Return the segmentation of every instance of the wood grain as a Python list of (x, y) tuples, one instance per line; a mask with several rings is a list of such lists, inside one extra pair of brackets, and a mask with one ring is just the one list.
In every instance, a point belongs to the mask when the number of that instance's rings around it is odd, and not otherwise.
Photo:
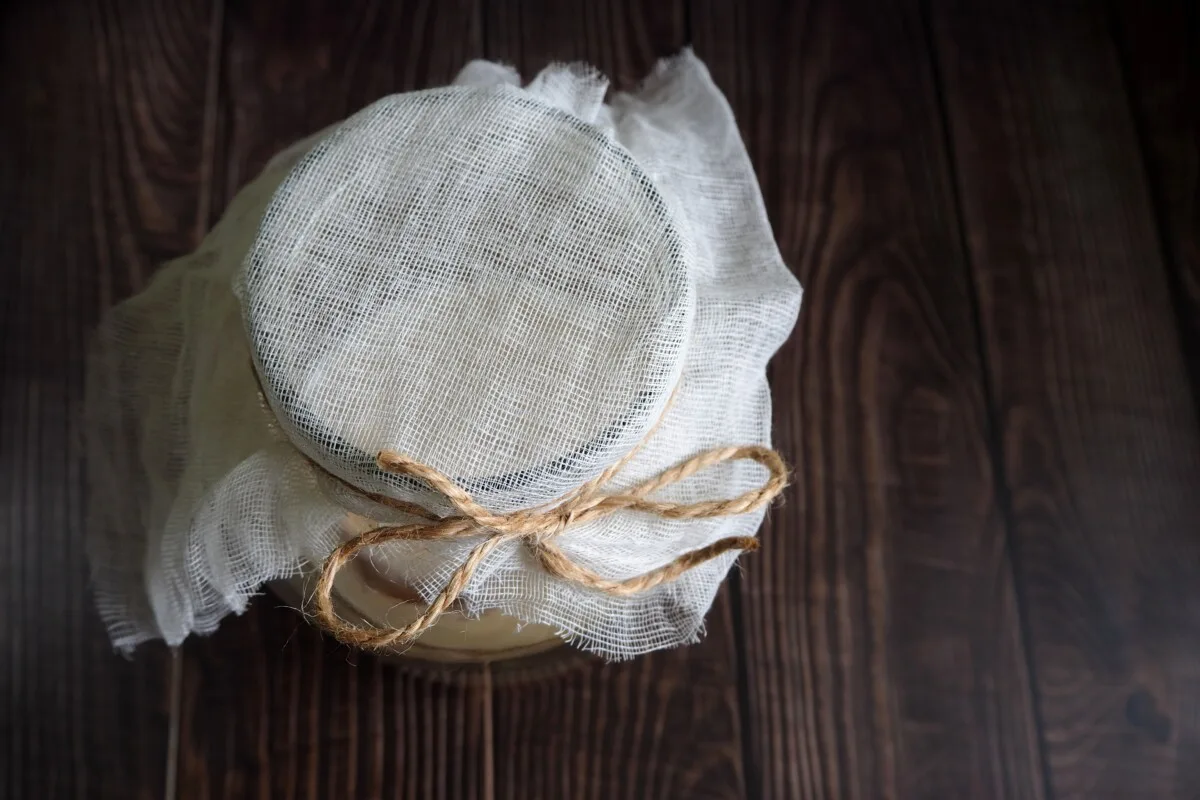
[[(811, 0), (800, 2), (425, 2), (53, 0), (5, 5), (0, 22), (0, 246), (0, 507), (8, 534), (0, 564), (0, 797), (27, 798), (921, 798), (1200, 797), (1200, 444), (1200, 319), (1198, 13), (1188, 2), (1019, 2)], [(533, 73), (551, 59), (588, 59), (626, 86), (692, 38), (737, 112), (783, 252), (807, 289), (797, 334), (773, 364), (777, 441), (796, 469), (796, 485), (764, 531), (764, 548), (717, 598), (703, 644), (618, 665), (556, 661), (427, 677), (333, 645), (269, 595), (173, 659), (165, 647), (143, 646), (131, 662), (115, 657), (93, 609), (83, 551), (85, 508), (79, 422), (84, 344), (101, 311), (142, 287), (162, 261), (193, 248), (233, 195), (275, 151), (388, 93), (446, 82), (468, 58), (487, 54)]]
[[(726, 593), (721, 593), (709, 617), (707, 637), (701, 644), (620, 664), (591, 663), (583, 670), (546, 681), (515, 686), (498, 686), (495, 691), (495, 764), (498, 797), (524, 798), (735, 798), (745, 796), (731, 614)], [(485, 3), (486, 50), (488, 57), (515, 64), (527, 80), (550, 61), (586, 60), (610, 76), (615, 89), (631, 88), (647, 74), (657, 59), (677, 52), (687, 42), (682, 4), (515, 2)]]
[(1115, 1), (1113, 24), (1125, 79), (1133, 106), (1135, 124), (1145, 159), (1151, 193), (1160, 223), (1159, 232), (1169, 273), (1169, 284), (1179, 320), (1184, 352), (1189, 364), (1194, 395), (1200, 396), (1200, 10), (1194, 2), (1167, 0), (1147, 6), (1126, 0)]
[(644, 798), (739, 798), (745, 795), (734, 666), (731, 616), (726, 598), (719, 598), (708, 618), (708, 634), (701, 644), (654, 654), (621, 664), (592, 663), (557, 678), (494, 688), (496, 797), (505, 798), (580, 798), (640, 800)]
[[(228, 620), (214, 637), (186, 643), (182, 685), (179, 798), (357, 797), (468, 798), (492, 796), (488, 745), (491, 706), (488, 684), (431, 682), (331, 643), (269, 595), (259, 600), (243, 619)], [(253, 177), (271, 155), (300, 138), (337, 121), (386, 94), (448, 82), (465, 60), (480, 54), (479, 19), (474, 3), (365, 3), (350, 8), (334, 2), (230, 3), (224, 15), (221, 83), (229, 89), (220, 99), (221, 161), (226, 167), (214, 204), (214, 217), (240, 186)]]
[(1200, 508), (1200, 439), (1132, 121), (1104, 8), (1098, 4), (998, 3), (989, 8), (948, 2), (934, 5), (933, 15), (973, 272), (978, 290), (988, 367), (1003, 433), (1003, 476), (1012, 501), (1018, 572), (1028, 623), (1051, 784), (1055, 798), (1197, 797), (1200, 775), (1195, 756), (1200, 725)]
[(3, 386), (0, 402), (0, 489), (7, 536), (0, 564), (0, 591), (6, 609), (0, 631), (0, 796), (16, 798), (159, 798), (167, 785), (171, 662), (164, 647), (144, 646), (132, 662), (116, 657), (93, 607), (84, 553), (85, 497), (79, 415), (87, 337), (103, 309), (140, 288), (159, 261), (195, 245), (200, 198), (208, 181), (206, 124), (213, 9), (208, 2), (180, 2), (168, 8), (148, 3), (79, 2), (6, 6), (0, 44), (0, 104), (7, 120), (0, 128), (0, 260), (3, 288), (0, 310)]
[(493, 796), (486, 752), (490, 727), (490, 691), (486, 683), (426, 681), (373, 657), (350, 652), (323, 637), (293, 611), (265, 597), (241, 619), (228, 620), (211, 640), (188, 646), (181, 711), (180, 798), (312, 798), (345, 797), (480, 798)]
[(935, 90), (923, 29), (910, 4), (826, 2), (748, 6), (697, 1), (691, 14), (696, 48), (728, 95), (743, 128), (783, 254), (806, 288), (797, 334), (772, 364), (777, 444), (795, 466), (795, 490), (764, 532), (764, 557), (748, 560), (741, 580), (750, 749), (756, 796), (779, 798), (1043, 797), (1043, 781), (1012, 578), (990, 465), (988, 416)]
[(223, 139), (228, 149), (222, 160), (226, 168), (220, 207), (279, 150), (346, 117), (387, 94), (448, 83), (467, 60), (482, 56), (481, 13), (475, 0), (408, 0), (404, 3), (373, 0), (349, 6), (328, 0), (257, 2), (253, 0), (229, 0), (224, 28), (223, 81), (229, 92), (222, 106)]

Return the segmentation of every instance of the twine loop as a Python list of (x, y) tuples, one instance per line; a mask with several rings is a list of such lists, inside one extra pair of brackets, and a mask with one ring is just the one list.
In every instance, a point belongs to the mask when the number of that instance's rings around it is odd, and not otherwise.
[[(747, 552), (757, 549), (759, 541), (752, 537), (727, 537), (683, 554), (662, 566), (625, 580), (609, 579), (572, 560), (553, 540), (572, 527), (623, 511), (649, 513), (666, 519), (685, 520), (739, 515), (763, 508), (782, 492), (787, 482), (787, 468), (777, 452), (765, 446), (749, 445), (706, 450), (622, 492), (607, 492), (604, 488), (637, 452), (636, 448), (597, 477), (544, 506), (502, 514), (494, 513), (476, 502), (469, 493), (437, 469), (388, 450), (378, 453), (377, 464), (385, 472), (417, 478), (445, 497), (457, 514), (439, 518), (424, 508), (376, 494), (367, 494), (370, 499), (421, 517), (423, 521), (404, 525), (382, 525), (348, 540), (332, 552), (324, 562), (315, 592), (316, 622), (342, 642), (362, 648), (379, 649), (409, 644), (434, 624), (459, 597), (489, 554), (506, 542), (521, 541), (548, 574), (612, 595), (625, 596), (646, 591), (732, 550)], [(402, 628), (363, 627), (345, 622), (334, 611), (332, 596), (334, 581), (341, 568), (364, 549), (389, 542), (453, 539), (482, 536), (486, 537), (473, 548), (432, 602), (416, 619)], [(755, 461), (767, 469), (768, 478), (759, 486), (733, 498), (680, 504), (651, 498), (650, 494), (718, 464), (741, 460)]]

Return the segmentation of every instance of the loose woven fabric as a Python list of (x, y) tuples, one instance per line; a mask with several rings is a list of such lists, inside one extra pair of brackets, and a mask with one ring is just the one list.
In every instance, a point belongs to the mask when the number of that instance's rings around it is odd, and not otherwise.
[[(770, 442), (770, 407), (764, 366), (794, 325), (801, 294), (773, 242), (754, 176), (729, 109), (701, 62), (686, 53), (660, 65), (639, 90), (604, 103), (605, 79), (580, 66), (551, 66), (523, 88), (513, 71), (487, 62), (469, 63), (453, 86), (388, 97), (278, 157), (240, 194), (197, 252), (164, 267), (146, 291), (112, 310), (100, 328), (89, 363), (88, 426), (92, 499), (91, 554), (99, 608), (118, 647), (212, 631), (225, 614), (241, 612), (265, 581), (315, 569), (342, 539), (339, 526), (348, 512), (399, 525), (414, 519), (367, 498), (373, 492), (449, 514), (445, 501), (413, 479), (379, 471), (374, 456), (383, 449), (401, 453), (443, 472), (496, 514), (539, 506), (594, 478), (644, 440), (616, 481), (630, 486), (704, 449)], [(491, 553), (460, 599), (469, 615), (494, 607), (526, 621), (552, 624), (579, 647), (616, 659), (692, 641), (735, 554), (724, 555), (642, 595), (614, 597), (550, 576), (515, 542)], [(684, 522), (628, 511), (574, 527), (557, 541), (572, 560), (616, 581), (637, 575), (723, 537), (753, 535), (763, 516), (758, 513)], [(374, 568), (432, 599), (476, 541), (388, 543), (370, 552)], [(662, 490), (661, 499), (684, 503), (734, 496), (763, 482), (761, 466), (734, 461)]]

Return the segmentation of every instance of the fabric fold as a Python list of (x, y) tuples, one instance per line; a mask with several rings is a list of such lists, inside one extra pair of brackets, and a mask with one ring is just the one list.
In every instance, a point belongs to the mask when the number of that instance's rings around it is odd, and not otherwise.
[[(145, 291), (110, 310), (97, 331), (88, 363), (87, 418), (91, 512), (88, 544), (98, 607), (118, 649), (160, 638), (175, 646), (192, 633), (210, 633), (227, 614), (240, 613), (268, 581), (313, 571), (342, 539), (339, 524), (348, 513), (401, 522), (404, 514), (364, 502), (311, 470), (308, 461), (336, 451), (305, 446), (306, 423), (283, 420), (260, 393), (245, 322), (243, 282), (273, 209), (302, 181), (302, 171), (372, 114), (397, 114), (380, 105), (280, 152), (238, 196), (196, 252), (165, 265)], [(794, 327), (802, 292), (777, 251), (751, 164), (729, 107), (699, 59), (688, 51), (661, 63), (639, 88), (606, 98), (608, 81), (592, 68), (579, 64), (551, 65), (523, 87), (512, 68), (484, 61), (469, 62), (447, 91), (488, 92), (558, 114), (589, 136), (600, 136), (647, 181), (662, 203), (686, 278), (686, 337), (658, 427), (617, 481), (636, 483), (702, 449), (738, 444), (770, 445), (770, 415), (766, 363)], [(574, 645), (612, 659), (696, 641), (713, 598), (736, 555), (729, 553), (641, 596), (611, 597), (549, 577), (514, 543), (483, 565), (461, 598), (468, 615), (496, 608), (523, 621), (553, 625)], [(565, 533), (559, 544), (573, 560), (607, 576), (627, 577), (722, 537), (754, 535), (764, 515), (759, 513), (682, 523), (627, 512)], [(372, 559), (390, 576), (409, 584), (428, 600), (436, 595), (472, 542), (390, 544)], [(662, 497), (681, 504), (738, 494), (762, 481), (756, 465), (735, 462), (671, 486)], [(535, 323), (555, 332), (563, 323), (553, 291), (538, 283), (536, 268), (525, 277), (529, 302), (517, 301), (507, 319), (515, 338)], [(593, 272), (579, 275), (570, 291), (608, 299), (615, 283), (650, 278)], [(487, 243), (471, 240), (449, 249), (467, 263), (490, 264)], [(544, 220), (533, 241), (548, 252), (572, 231)], [(620, 424), (601, 429), (602, 443), (638, 440)], [(486, 118), (462, 136), (478, 136), (479, 153), (491, 145)], [(435, 371), (394, 381), (396, 392), (442, 374)], [(538, 336), (527, 332), (509, 358), (517, 364)], [(368, 453), (382, 435), (373, 428), (354, 446)], [(587, 439), (566, 448), (581, 460), (596, 445)], [(341, 425), (335, 396), (319, 416)], [(362, 353), (351, 347), (331, 360), (331, 370)], [(554, 437), (536, 426), (536, 409), (530, 408), (529, 436)], [(407, 491), (400, 483), (363, 486), (370, 491)], [(473, 179), (468, 162), (446, 181)], [(473, 302), (471, 281), (463, 278), (461, 303)], [(511, 491), (495, 496), (518, 504), (524, 495)], [(481, 442), (491, 433), (458, 426)], [(430, 104), (443, 95), (416, 93)], [(470, 391), (493, 390), (485, 379)], [(635, 348), (612, 347), (613, 358)], [(568, 335), (587, 337), (583, 324)]]

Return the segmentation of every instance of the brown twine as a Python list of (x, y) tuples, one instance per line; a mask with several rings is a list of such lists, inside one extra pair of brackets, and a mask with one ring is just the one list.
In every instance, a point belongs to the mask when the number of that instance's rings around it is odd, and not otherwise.
[[(571, 560), (552, 540), (572, 526), (606, 517), (618, 511), (636, 511), (678, 520), (710, 518), (743, 514), (762, 508), (780, 494), (787, 482), (787, 469), (780, 455), (772, 449), (756, 445), (719, 448), (697, 454), (622, 493), (606, 493), (602, 489), (640, 449), (640, 445), (597, 477), (545, 506), (498, 515), (478, 504), (470, 494), (437, 469), (390, 451), (380, 451), (376, 463), (385, 472), (417, 478), (441, 493), (459, 513), (440, 519), (419, 506), (348, 487), (377, 501), (419, 516), (426, 521), (404, 525), (383, 525), (350, 539), (333, 551), (324, 562), (315, 592), (316, 616), (319, 625), (344, 643), (363, 648), (378, 649), (409, 644), (436, 623), (466, 588), (481, 563), (498, 547), (510, 541), (521, 541), (549, 574), (611, 595), (626, 596), (678, 579), (684, 573), (731, 550), (754, 551), (759, 542), (753, 537), (728, 537), (683, 554), (662, 566), (626, 580), (610, 580)], [(396, 541), (426, 541), (478, 536), (486, 535), (454, 572), (441, 592), (417, 618), (402, 628), (361, 627), (342, 620), (335, 612), (332, 597), (334, 581), (341, 568), (365, 548)], [(761, 486), (733, 498), (685, 504), (651, 499), (647, 496), (721, 462), (751, 459), (768, 469), (769, 477)]]
[[(521, 540), (548, 573), (615, 596), (631, 595), (674, 580), (686, 572), (734, 549), (753, 553), (760, 545), (754, 537), (727, 537), (680, 555), (665, 565), (622, 581), (610, 580), (574, 562), (552, 540), (573, 525), (605, 517), (620, 510), (641, 511), (669, 519), (700, 519), (749, 513), (770, 503), (787, 485), (787, 468), (781, 456), (771, 448), (755, 445), (727, 447), (704, 451), (619, 494), (606, 494), (601, 489), (621, 471), (655, 433), (666, 415), (666, 409), (636, 447), (598, 476), (549, 504), (498, 516), (477, 503), (472, 496), (435, 468), (386, 450), (377, 454), (377, 466), (386, 472), (418, 478), (443, 495), (460, 514), (442, 519), (419, 505), (360, 489), (308, 459), (310, 465), (354, 493), (426, 521), (416, 524), (379, 526), (347, 541), (332, 552), (324, 562), (315, 592), (316, 618), (320, 626), (346, 644), (368, 649), (382, 649), (410, 644), (437, 621), (460, 596), (485, 558), (502, 543)], [(472, 550), (431, 604), (412, 622), (402, 628), (359, 627), (342, 620), (333, 609), (333, 585), (338, 572), (363, 549), (388, 542), (447, 539), (483, 535), (490, 530), (492, 534)], [(725, 461), (752, 460), (767, 468), (769, 475), (763, 485), (731, 499), (683, 504), (649, 499), (648, 495)], [(274, 419), (256, 368), (252, 367), (264, 413)], [(674, 391), (666, 404), (668, 409), (676, 398)]]

